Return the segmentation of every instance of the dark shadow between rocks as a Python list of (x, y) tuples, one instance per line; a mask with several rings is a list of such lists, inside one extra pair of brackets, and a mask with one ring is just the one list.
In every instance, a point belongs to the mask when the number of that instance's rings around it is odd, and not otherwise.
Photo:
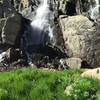
[(74, 1), (72, 2), (68, 1), (66, 7), (66, 13), (67, 15), (72, 16), (76, 14), (76, 6)]
[(47, 45), (33, 45), (28, 47), (27, 50), (30, 54), (35, 53), (37, 54), (38, 53), (43, 55), (46, 56), (50, 57), (52, 59), (58, 58), (58, 59), (67, 57), (67, 54), (66, 54), (57, 47), (55, 46), (53, 46), (49, 44)]
[(83, 60), (81, 64), (81, 68), (90, 68), (91, 69), (92, 68), (90, 64), (88, 64), (88, 62), (84, 60)]

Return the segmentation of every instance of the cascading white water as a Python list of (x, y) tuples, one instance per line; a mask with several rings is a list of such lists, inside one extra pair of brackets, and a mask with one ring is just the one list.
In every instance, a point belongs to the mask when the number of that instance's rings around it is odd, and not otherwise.
[[(50, 9), (49, 0), (41, 0), (40, 6), (37, 8), (35, 17), (34, 17), (32, 22), (31, 23), (31, 28), (30, 26), (26, 26), (28, 27), (27, 29), (29, 30), (25, 31), (25, 32), (22, 37), (21, 46), (21, 48), (24, 48), (24, 50), (27, 56), (27, 61), (30, 66), (33, 66), (31, 54), (28, 53), (30, 52), (27, 52), (28, 47), (31, 45), (35, 45), (39, 46), (47, 44), (49, 41), (51, 44), (51, 41), (53, 45), (54, 43), (53, 29), (53, 25), (54, 15), (53, 13)], [(36, 49), (38, 48), (33, 48)]]
[(95, 6), (93, 7), (91, 7), (90, 11), (91, 9), (91, 16), (90, 14), (91, 20), (92, 18), (95, 22), (96, 20), (97, 19), (100, 12), (100, 1), (99, 0), (95, 0)]
[(95, 0), (97, 6), (98, 4), (99, 6), (99, 0)]
[(31, 25), (33, 29), (33, 43), (36, 44), (41, 44), (45, 42), (45, 40), (49, 39), (52, 40), (53, 38), (53, 29), (50, 24), (51, 23), (53, 19), (53, 15), (49, 8), (50, 8), (49, 3), (48, 5), (48, 0), (41, 0), (41, 4), (40, 5), (36, 11), (36, 15), (34, 19), (31, 24)]

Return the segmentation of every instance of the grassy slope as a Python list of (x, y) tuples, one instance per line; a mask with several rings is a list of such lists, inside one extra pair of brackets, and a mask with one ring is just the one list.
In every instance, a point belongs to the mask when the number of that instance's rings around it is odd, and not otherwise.
[[(0, 100), (100, 100), (100, 95), (99, 97), (100, 91), (100, 81), (93, 79), (86, 78), (82, 78), (80, 77), (81, 71), (77, 70), (56, 71), (55, 72), (51, 71), (49, 71), (40, 70), (36, 69), (28, 68), (26, 69), (22, 69), (14, 71), (8, 72), (6, 72), (0, 73)], [(70, 86), (71, 85), (73, 86), (73, 90), (71, 90), (70, 95), (66, 96), (64, 93), (66, 86)]]

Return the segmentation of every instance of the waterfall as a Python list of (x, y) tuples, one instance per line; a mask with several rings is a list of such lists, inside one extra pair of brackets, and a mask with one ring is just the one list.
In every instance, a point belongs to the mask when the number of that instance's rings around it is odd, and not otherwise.
[(90, 8), (91, 12), (91, 16), (90, 14), (91, 19), (92, 19), (96, 22), (97, 19), (99, 15), (100, 11), (100, 5), (99, 0), (95, 0), (95, 6)]
[(54, 12), (50, 11), (50, 7), (48, 1), (49, 0), (41, 0), (41, 4), (40, 5), (37, 9), (36, 11), (36, 15), (31, 24), (31, 25), (33, 29), (33, 34), (32, 32), (33, 36), (32, 35), (33, 39), (34, 40), (32, 40), (34, 44), (45, 44), (47, 41), (52, 40), (53, 40), (53, 28), (51, 24), (51, 23), (53, 19), (54, 18), (53, 13)]
[(37, 9), (36, 11), (36, 15), (34, 16), (32, 21), (30, 25), (26, 25), (25, 28), (26, 30), (22, 36), (21, 41), (21, 48), (24, 48), (24, 51), (27, 57), (27, 61), (29, 65), (33, 66), (32, 60), (32, 56), (31, 52), (32, 53), (30, 49), (29, 48), (30, 46), (34, 46), (33, 48), (34, 50), (32, 51), (37, 51), (37, 46), (43, 46), (47, 44), (48, 43), (55, 44), (54, 41), (53, 30), (54, 20), (54, 16), (53, 11), (50, 10), (49, 0), (41, 0), (40, 4)]

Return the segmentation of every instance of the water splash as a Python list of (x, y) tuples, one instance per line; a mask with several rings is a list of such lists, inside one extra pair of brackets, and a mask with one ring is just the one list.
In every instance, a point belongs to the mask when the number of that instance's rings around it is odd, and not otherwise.
[(31, 24), (32, 28), (33, 28), (33, 32), (34, 36), (32, 36), (36, 38), (34, 39), (33, 43), (37, 44), (41, 44), (45, 43), (45, 42), (53, 39), (53, 28), (51, 27), (51, 23), (53, 19), (54, 15), (53, 17), (53, 13), (54, 12), (50, 11), (50, 7), (48, 1), (49, 0), (41, 0), (41, 4), (40, 5), (36, 11), (36, 15), (34, 19)]
[(6, 52), (2, 52), (0, 55), (0, 64), (4, 59), (5, 54), (6, 56)]
[(97, 19), (100, 13), (100, 5), (99, 0), (95, 0), (95, 6), (90, 8), (91, 12), (91, 16), (90, 14), (91, 19), (92, 19), (96, 22)]

